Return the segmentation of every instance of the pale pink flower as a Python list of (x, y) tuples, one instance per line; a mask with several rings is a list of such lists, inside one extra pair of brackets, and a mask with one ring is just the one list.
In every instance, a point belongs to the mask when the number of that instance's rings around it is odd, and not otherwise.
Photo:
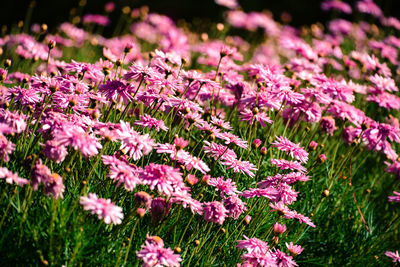
[(143, 155), (147, 155), (152, 151), (154, 144), (154, 140), (150, 138), (149, 134), (141, 135), (137, 132), (132, 129), (128, 123), (121, 121), (120, 123), (121, 129), (118, 129), (117, 132), (121, 141), (121, 145), (120, 149), (129, 155), (134, 160), (140, 159)]
[(98, 216), (98, 219), (103, 220), (107, 224), (121, 224), (122, 220), (124, 216), (122, 212), (122, 208), (112, 203), (110, 199), (98, 198), (96, 194), (92, 193), (88, 193), (88, 197), (80, 196), (80, 204), (83, 206), (84, 210), (90, 211), (90, 213)]
[(21, 187), (24, 185), (29, 183), (30, 182), (26, 179), (19, 177), (17, 173), (14, 173), (4, 167), (0, 167), (0, 179), (5, 179), (6, 183), (13, 184), (15, 184)]
[(288, 248), (289, 251), (292, 256), (296, 256), (300, 254), (304, 249), (303, 247), (302, 249), (302, 247), (298, 245), (294, 245), (293, 242), (288, 243), (290, 244), (286, 243), (285, 243), (287, 248)]

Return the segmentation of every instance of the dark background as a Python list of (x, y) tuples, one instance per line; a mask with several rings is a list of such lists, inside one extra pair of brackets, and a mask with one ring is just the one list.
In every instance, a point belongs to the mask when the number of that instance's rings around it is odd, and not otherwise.
[[(133, 8), (137, 8), (145, 5), (149, 6), (151, 12), (156, 12), (167, 15), (176, 20), (183, 19), (190, 21), (195, 18), (205, 18), (211, 21), (221, 21), (221, 14), (226, 8), (216, 5), (213, 0), (115, 0), (116, 5), (116, 9), (110, 16), (114, 24), (117, 21), (122, 7), (128, 5)], [(318, 21), (323, 22), (331, 18), (331, 14), (320, 9), (321, 0), (238, 0), (244, 11), (261, 11), (265, 9), (271, 10), (274, 15), (274, 18), (279, 20), (280, 14), (285, 11), (290, 13), (293, 19), (291, 25), (297, 26), (304, 25), (308, 25)], [(79, 0), (36, 0), (36, 4), (33, 10), (31, 22), (47, 23), (51, 28), (69, 19), (69, 11), (74, 7), (78, 7)], [(26, 14), (31, 1), (29, 0), (0, 0), (0, 25), (5, 25), (9, 26), (15, 24), (20, 20), (24, 20)], [(383, 10), (386, 16), (400, 17), (400, 1), (396, 0), (374, 0)], [(104, 13), (104, 4), (110, 1), (96, 0), (87, 0), (87, 4), (84, 8), (84, 13)], [(354, 8), (355, 0), (346, 0)], [(108, 26), (112, 28), (114, 25)]]

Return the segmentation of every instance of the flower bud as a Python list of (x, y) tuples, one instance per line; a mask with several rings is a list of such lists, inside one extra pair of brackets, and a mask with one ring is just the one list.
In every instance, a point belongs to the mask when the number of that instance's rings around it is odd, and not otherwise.
[(49, 50), (50, 50), (54, 48), (55, 48), (56, 44), (57, 43), (53, 40), (51, 40), (48, 42), (48, 46)]

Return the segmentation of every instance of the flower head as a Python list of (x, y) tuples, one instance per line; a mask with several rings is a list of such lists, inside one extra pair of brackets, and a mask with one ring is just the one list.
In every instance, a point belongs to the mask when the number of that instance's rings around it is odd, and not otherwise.
[(87, 197), (80, 197), (80, 204), (83, 206), (84, 210), (90, 211), (91, 214), (96, 214), (101, 221), (103, 219), (106, 224), (121, 224), (123, 217), (122, 208), (113, 204), (110, 199), (98, 198), (96, 194), (90, 192)]

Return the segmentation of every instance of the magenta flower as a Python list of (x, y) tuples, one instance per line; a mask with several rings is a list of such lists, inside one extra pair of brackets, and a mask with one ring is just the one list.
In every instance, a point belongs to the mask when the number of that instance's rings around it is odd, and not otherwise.
[(132, 94), (134, 89), (130, 86), (125, 85), (125, 84), (120, 81), (116, 80), (112, 81), (108, 81), (104, 84), (99, 86), (99, 91), (103, 93), (104, 95), (110, 102), (119, 100), (117, 98), (121, 98), (125, 104), (130, 103), (133, 99)]
[(145, 114), (140, 116), (140, 120), (139, 120), (133, 123), (136, 125), (139, 125), (143, 127), (147, 127), (150, 129), (154, 127), (157, 132), (161, 131), (159, 130), (167, 131), (168, 129), (162, 120), (158, 120), (154, 118), (147, 114)]
[(151, 163), (149, 165), (145, 166), (144, 170), (140, 174), (139, 178), (142, 179), (143, 183), (149, 185), (151, 190), (157, 189), (160, 194), (170, 195), (177, 190), (177, 188), (185, 188), (183, 181), (182, 175), (179, 171), (179, 169), (176, 169), (170, 166)]
[(390, 196), (388, 197), (390, 202), (400, 202), (400, 192), (393, 191), (394, 196)]
[(78, 126), (73, 126), (65, 126), (60, 129), (56, 129), (54, 132), (54, 137), (53, 141), (57, 142), (61, 145), (66, 146), (70, 146), (76, 150), (80, 149), (80, 151), (84, 157), (90, 157), (95, 155), (99, 153), (98, 149), (102, 149), (102, 145), (98, 142), (97, 138), (89, 134), (80, 127)]
[(222, 175), (221, 177), (215, 178), (210, 178), (208, 182), (208, 184), (214, 187), (216, 187), (216, 190), (221, 192), (220, 193), (221, 197), (223, 197), (226, 195), (237, 195), (235, 194), (240, 193), (237, 189), (235, 183), (230, 179), (229, 179), (224, 180)]
[(297, 161), (289, 161), (282, 159), (272, 159), (270, 160), (271, 164), (275, 165), (281, 169), (282, 170), (290, 169), (291, 170), (296, 170), (303, 173), (307, 171), (307, 169), (301, 165), (301, 163)]
[(245, 249), (249, 252), (251, 253), (252, 252), (263, 254), (267, 253), (269, 251), (269, 247), (268, 243), (261, 240), (257, 238), (248, 238), (248, 237), (244, 235), (245, 240), (237, 240), (238, 244), (236, 247), (240, 249)]
[(308, 152), (305, 151), (304, 148), (299, 145), (292, 142), (288, 139), (285, 137), (279, 136), (281, 137), (277, 137), (277, 141), (275, 141), (272, 145), (282, 151), (286, 152), (286, 154), (290, 154), (290, 156), (295, 158), (303, 163), (307, 163), (308, 159)]
[(396, 262), (400, 263), (400, 259), (399, 252), (397, 251), (393, 252), (389, 251), (387, 251), (386, 250), (385, 255), (389, 257), (393, 260), (393, 262), (397, 263)]
[(92, 193), (88, 193), (88, 197), (80, 196), (80, 204), (83, 206), (84, 210), (90, 211), (90, 213), (98, 216), (98, 219), (103, 220), (107, 224), (121, 224), (123, 217), (122, 208), (113, 204), (110, 199), (98, 198), (96, 194)]
[(169, 266), (173, 267), (180, 266), (180, 263), (182, 260), (179, 255), (175, 254), (170, 248), (164, 248), (164, 244), (161, 238), (157, 237), (149, 237), (141, 247), (141, 250), (136, 252), (137, 257), (143, 261), (143, 266), (147, 267), (164, 266)]
[(212, 201), (214, 202), (209, 202), (203, 203), (204, 220), (212, 222), (222, 225), (225, 219), (228, 215), (227, 216), (227, 211), (223, 204), (222, 203), (217, 201)]
[(238, 219), (241, 214), (242, 214), (247, 210), (245, 206), (247, 204), (240, 199), (240, 198), (235, 195), (234, 195), (223, 199), (223, 204), (227, 211), (227, 216), (236, 219)]
[(261, 112), (259, 111), (254, 114), (254, 112), (247, 108), (240, 112), (240, 116), (242, 121), (249, 121), (249, 125), (251, 125), (256, 121), (263, 127), (267, 126), (266, 125), (266, 123), (271, 124), (274, 122), (265, 114), (267, 113)]

